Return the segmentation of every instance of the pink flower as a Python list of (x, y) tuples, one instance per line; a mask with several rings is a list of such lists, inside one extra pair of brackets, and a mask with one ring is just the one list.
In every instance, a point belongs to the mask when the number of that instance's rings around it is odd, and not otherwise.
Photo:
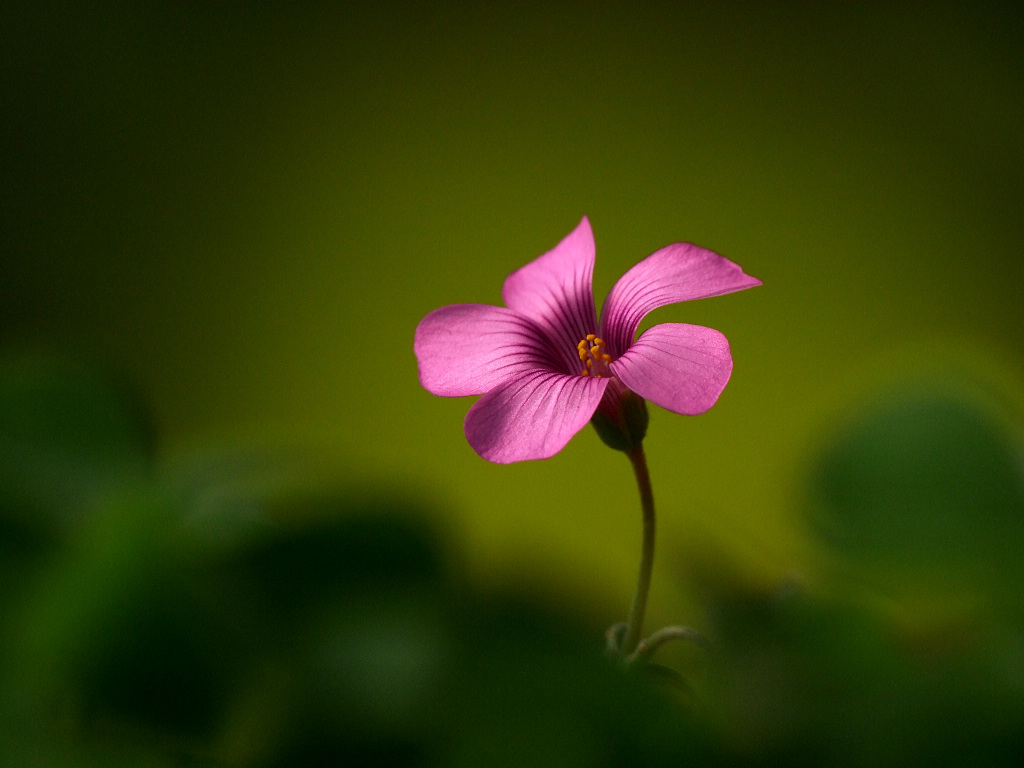
[(655, 325), (634, 340), (640, 321), (653, 309), (673, 303), (716, 296), (762, 284), (744, 273), (738, 265), (712, 252), (684, 242), (662, 248), (630, 269), (612, 288), (597, 322), (591, 283), (596, 247), (587, 217), (552, 250), (508, 276), (501, 294), (508, 308), (479, 304), (456, 304), (430, 312), (416, 328), (414, 347), (422, 386), (433, 394), (448, 397), (483, 395), (468, 411), (464, 426), (467, 440), (480, 456), (492, 462), (504, 463), (553, 457), (599, 410), (613, 418), (621, 412), (620, 401), (630, 391), (670, 411), (690, 415), (702, 413), (715, 403), (730, 377), (733, 365), (727, 338), (718, 331), (701, 326), (673, 323)]

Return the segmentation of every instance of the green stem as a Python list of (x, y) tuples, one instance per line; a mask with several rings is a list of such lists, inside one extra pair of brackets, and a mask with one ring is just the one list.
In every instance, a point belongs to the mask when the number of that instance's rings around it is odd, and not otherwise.
[(642, 444), (638, 444), (626, 453), (632, 464), (637, 481), (640, 494), (643, 519), (643, 532), (640, 568), (635, 592), (627, 621), (627, 628), (621, 651), (624, 659), (634, 652), (640, 639), (653, 568), (655, 541), (655, 516), (653, 494), (648, 470)]
[(688, 640), (701, 647), (707, 648), (709, 644), (707, 638), (695, 629), (683, 626), (669, 626), (658, 630), (645, 639), (640, 641), (632, 655), (627, 658), (627, 662), (631, 662), (651, 656), (659, 647), (672, 640)]

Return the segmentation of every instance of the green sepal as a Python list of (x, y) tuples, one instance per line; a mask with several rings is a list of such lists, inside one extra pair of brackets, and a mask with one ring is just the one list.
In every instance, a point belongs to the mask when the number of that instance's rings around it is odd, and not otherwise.
[(616, 418), (600, 409), (596, 411), (590, 422), (603, 442), (613, 449), (628, 452), (641, 444), (646, 434), (649, 418), (645, 400), (627, 389), (619, 399)]

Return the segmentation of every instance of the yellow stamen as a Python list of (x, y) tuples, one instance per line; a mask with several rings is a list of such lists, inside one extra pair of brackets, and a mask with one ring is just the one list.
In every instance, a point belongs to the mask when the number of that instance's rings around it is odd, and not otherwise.
[(577, 345), (577, 350), (580, 361), (586, 366), (580, 375), (587, 376), (592, 376), (596, 378), (605, 378), (613, 375), (608, 367), (614, 358), (607, 352), (604, 340), (593, 334), (587, 334), (586, 338), (581, 340)]

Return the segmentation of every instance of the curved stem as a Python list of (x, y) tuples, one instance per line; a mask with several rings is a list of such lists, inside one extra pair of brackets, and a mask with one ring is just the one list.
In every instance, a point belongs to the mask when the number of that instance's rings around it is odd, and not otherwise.
[(640, 567), (636, 589), (628, 617), (626, 633), (621, 649), (623, 658), (628, 657), (636, 648), (640, 639), (653, 568), (655, 541), (655, 516), (653, 494), (648, 470), (642, 444), (638, 444), (626, 453), (632, 464), (637, 481), (640, 494), (643, 519), (643, 534)]
[(650, 656), (661, 646), (672, 640), (687, 640), (703, 648), (708, 648), (708, 640), (702, 633), (689, 627), (681, 626), (669, 626), (658, 630), (647, 638), (640, 641), (632, 655), (627, 658), (627, 662), (634, 662), (638, 659), (642, 659)]

